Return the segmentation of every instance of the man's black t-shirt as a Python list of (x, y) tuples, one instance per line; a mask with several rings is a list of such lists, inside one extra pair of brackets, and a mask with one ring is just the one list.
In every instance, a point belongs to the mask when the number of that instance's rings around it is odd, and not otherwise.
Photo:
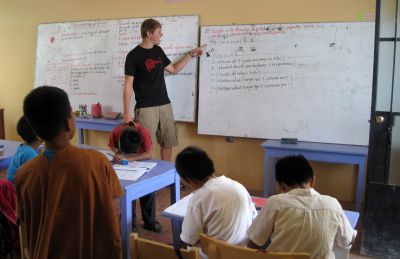
[(135, 93), (136, 107), (141, 108), (157, 106), (170, 103), (165, 83), (164, 68), (170, 64), (171, 62), (160, 46), (155, 45), (150, 49), (146, 49), (138, 45), (127, 54), (125, 65), (125, 75), (134, 76), (133, 89)]

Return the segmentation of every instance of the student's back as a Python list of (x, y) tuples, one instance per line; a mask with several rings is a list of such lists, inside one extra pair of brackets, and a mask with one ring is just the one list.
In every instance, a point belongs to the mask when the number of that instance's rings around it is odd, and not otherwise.
[(8, 180), (14, 184), (15, 184), (15, 175), (20, 166), (38, 155), (38, 152), (35, 150), (30, 146), (24, 143), (22, 144), (21, 144), (17, 147), (16, 152), (13, 156), (12, 160), (10, 162), (9, 166), (7, 170), (7, 180)]
[(21, 167), (16, 176), (16, 186), (18, 210), (17, 215), (26, 231), (26, 235), (29, 257), (33, 259), (52, 258), (84, 259), (97, 258), (121, 258), (122, 254), (117, 213), (119, 216), (119, 199), (123, 194), (123, 190), (110, 162), (100, 152), (93, 150), (83, 150), (70, 145), (70, 141), (73, 137), (76, 129), (75, 122), (68, 96), (61, 88), (43, 86), (34, 89), (25, 97), (23, 108), (25, 117), (37, 135), (46, 142), (44, 152)]
[(198, 243), (200, 234), (204, 233), (213, 237), (235, 245), (246, 245), (248, 240), (246, 231), (257, 214), (255, 207), (252, 202), (249, 194), (243, 185), (224, 176), (216, 176), (213, 162), (204, 151), (199, 148), (191, 146), (184, 149), (177, 155), (176, 162), (176, 170), (181, 177), (185, 185), (195, 190), (188, 204), (187, 212), (182, 224), (182, 232), (180, 236), (181, 240), (187, 244), (194, 245)]
[(224, 176), (218, 176), (210, 179), (199, 189), (194, 192), (187, 209), (187, 214), (183, 223), (181, 239), (188, 243), (196, 243), (199, 237), (199, 233), (204, 233), (208, 235), (232, 244), (245, 246), (248, 241), (246, 231), (251, 224), (253, 219), (256, 215), (256, 211), (250, 196), (244, 186), (237, 182)]
[(112, 197), (123, 195), (118, 180), (111, 174), (115, 174), (111, 165), (104, 155), (93, 150), (84, 150), (72, 146), (68, 146), (56, 152), (51, 162), (42, 154), (22, 166), (17, 175), (16, 180), (19, 195), (18, 199), (24, 201), (25, 206), (20, 209), (20, 214), (24, 219), (28, 237), (28, 249), (33, 258), (120, 258), (121, 254), (116, 254), (116, 251), (121, 251), (121, 247), (117, 217), (114, 214)]
[(280, 189), (284, 193), (276, 195), (270, 197), (267, 202), (251, 225), (247, 232), (251, 242), (248, 244), (252, 247), (259, 247), (271, 240), (266, 250), (274, 252), (284, 251), (287, 252), (303, 252), (310, 253), (312, 259), (326, 259), (335, 258), (332, 250), (334, 243), (341, 247), (347, 247), (351, 245), (356, 234), (348, 221), (340, 204), (335, 198), (320, 194), (312, 188), (315, 182), (315, 178), (312, 168), (308, 162), (302, 155), (284, 157), (277, 161), (275, 169), (276, 180)]
[(19, 120), (17, 124), (17, 132), (25, 142), (19, 145), (17, 149), (10, 162), (7, 172), (7, 179), (15, 185), (15, 175), (20, 166), (38, 155), (38, 151), (37, 150), (41, 142), (41, 141), (36, 135), (29, 124), (23, 115)]
[(332, 250), (332, 246), (336, 241), (341, 248), (347, 246), (352, 242), (353, 231), (340, 205), (336, 199), (329, 196), (319, 194), (313, 188), (305, 189), (298, 188), (285, 193), (272, 196), (268, 199), (267, 205), (260, 211), (259, 216), (262, 221), (255, 221), (249, 230), (251, 239), (257, 243), (257, 236), (262, 236), (266, 237), (270, 235), (271, 244), (267, 248), (268, 251), (304, 252), (310, 253), (311, 258), (334, 258)]

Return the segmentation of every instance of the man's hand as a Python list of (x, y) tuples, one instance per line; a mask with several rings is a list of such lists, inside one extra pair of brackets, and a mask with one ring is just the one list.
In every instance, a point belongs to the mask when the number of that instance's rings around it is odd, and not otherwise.
[(202, 45), (201, 46), (190, 51), (189, 52), (192, 57), (200, 57), (203, 53), (203, 49), (208, 45), (206, 44)]
[(128, 122), (132, 121), (132, 116), (129, 112), (128, 114), (124, 114), (123, 119), (125, 124), (126, 123), (130, 123)]

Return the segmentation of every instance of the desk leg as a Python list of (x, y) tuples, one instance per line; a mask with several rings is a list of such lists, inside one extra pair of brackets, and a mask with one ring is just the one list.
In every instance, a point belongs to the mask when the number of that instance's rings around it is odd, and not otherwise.
[(362, 197), (364, 184), (365, 172), (365, 158), (360, 158), (358, 166), (358, 177), (357, 186), (356, 205), (356, 211), (360, 212), (361, 210)]
[(79, 144), (84, 144), (84, 129), (80, 128), (79, 130), (78, 128), (78, 138)]
[(273, 158), (272, 169), (272, 171), (271, 182), (272, 180), (271, 187), (272, 185), (271, 190), (271, 195), (275, 194), (276, 192), (276, 185), (275, 170), (276, 164), (278, 159), (277, 158)]
[(132, 230), (132, 200), (130, 200), (126, 193), (121, 199), (120, 203), (121, 207), (121, 222), (120, 226), (121, 230), (121, 237), (123, 254), (123, 258), (127, 259), (130, 258), (129, 236)]
[(180, 236), (180, 235), (182, 231), (182, 224), (183, 222), (181, 220), (171, 219), (172, 228), (173, 242), (174, 246), (179, 246), (185, 244), (181, 241)]
[(265, 157), (265, 167), (264, 184), (263, 197), (268, 197), (269, 195), (269, 186), (270, 168), (270, 156), (268, 150), (266, 150)]
[[(182, 221), (180, 220), (171, 219), (172, 230), (173, 240), (173, 244), (176, 246), (183, 244), (180, 238), (180, 236), (182, 229)], [(179, 174), (175, 171), (175, 180), (174, 184), (170, 185), (171, 204), (173, 204), (177, 201), (180, 200), (180, 178)]]
[(176, 171), (175, 172), (175, 179), (174, 184), (171, 184), (170, 187), (171, 205), (175, 203), (176, 201), (180, 200), (180, 177)]

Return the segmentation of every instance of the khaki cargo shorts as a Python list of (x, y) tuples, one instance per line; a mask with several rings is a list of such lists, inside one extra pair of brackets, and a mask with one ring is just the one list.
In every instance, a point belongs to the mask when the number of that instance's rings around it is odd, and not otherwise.
[(155, 143), (156, 138), (160, 146), (166, 148), (176, 146), (178, 145), (178, 141), (177, 136), (178, 134), (176, 124), (174, 118), (171, 104), (165, 104), (167, 105), (155, 106), (156, 107), (136, 108), (135, 111), (135, 120), (136, 120), (150, 131), (151, 135), (152, 142)]

